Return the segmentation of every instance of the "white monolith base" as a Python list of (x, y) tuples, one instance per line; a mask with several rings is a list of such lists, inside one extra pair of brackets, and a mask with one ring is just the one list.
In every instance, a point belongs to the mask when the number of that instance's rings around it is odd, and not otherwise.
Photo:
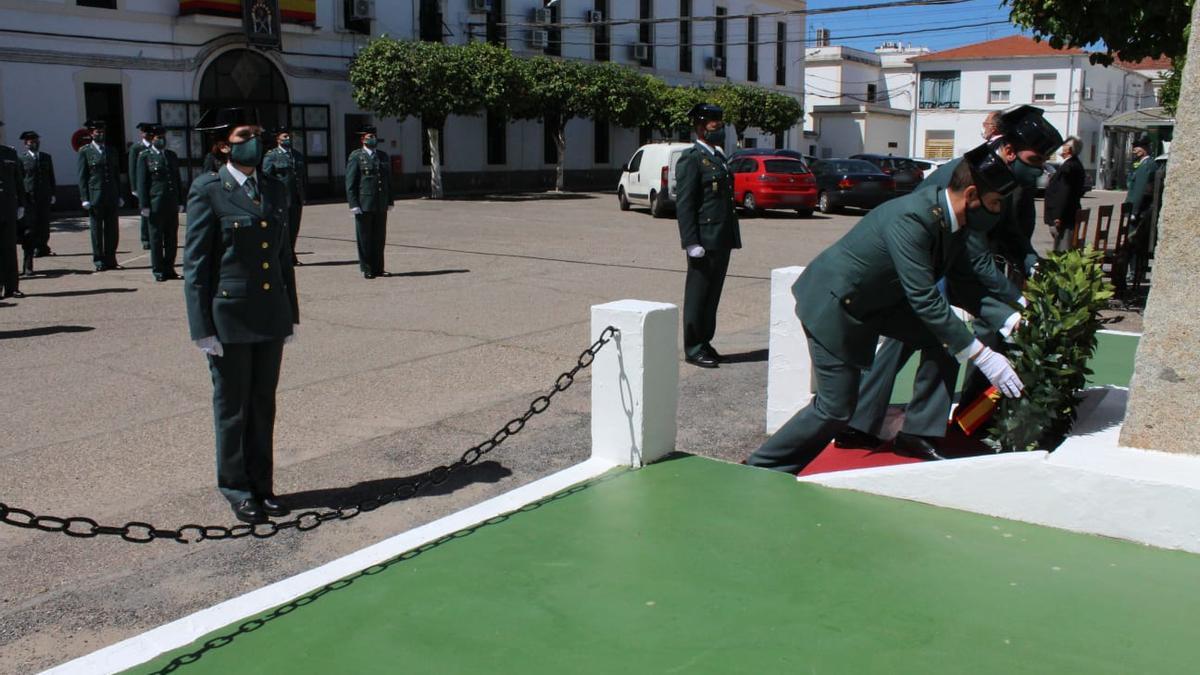
[(655, 461), (675, 449), (678, 399), (679, 357), (677, 340), (679, 313), (676, 305), (632, 300), (622, 300), (592, 307), (591, 336), (595, 341), (607, 326), (614, 326), (621, 332), (614, 341), (600, 350), (592, 366), (592, 457), (636, 467)]
[(799, 410), (808, 404), (812, 397), (812, 367), (806, 338), (796, 310), (792, 287), (805, 268), (798, 266), (772, 269), (771, 286), (768, 388), (767, 399), (766, 432), (770, 434), (776, 431)]

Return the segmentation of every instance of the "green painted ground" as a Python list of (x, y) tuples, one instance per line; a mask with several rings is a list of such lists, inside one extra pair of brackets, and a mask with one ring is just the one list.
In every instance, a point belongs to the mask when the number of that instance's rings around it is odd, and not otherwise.
[(264, 623), (217, 631), (209, 650), (200, 642), (132, 672), (233, 673), (816, 673), (1026, 674), (1179, 673), (1196, 671), (1195, 619), (1200, 613), (1200, 557), (885, 498), (797, 483), (788, 475), (686, 456), (609, 478), (374, 570)]
[[(1128, 387), (1133, 371), (1134, 357), (1139, 337), (1099, 333), (1097, 351), (1089, 363), (1094, 373), (1089, 381), (1094, 386), (1112, 385)], [(900, 373), (895, 382), (891, 404), (904, 404), (910, 402), (917, 361), (914, 357)], [(958, 385), (962, 384), (963, 369), (960, 369)]]

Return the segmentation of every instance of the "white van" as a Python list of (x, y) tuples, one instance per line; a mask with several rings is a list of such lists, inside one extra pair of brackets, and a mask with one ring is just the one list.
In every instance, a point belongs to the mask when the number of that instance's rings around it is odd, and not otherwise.
[(641, 146), (623, 167), (618, 186), (619, 209), (628, 211), (631, 206), (647, 206), (655, 217), (666, 217), (675, 204), (675, 169), (681, 153), (691, 147), (693, 143), (661, 142)]

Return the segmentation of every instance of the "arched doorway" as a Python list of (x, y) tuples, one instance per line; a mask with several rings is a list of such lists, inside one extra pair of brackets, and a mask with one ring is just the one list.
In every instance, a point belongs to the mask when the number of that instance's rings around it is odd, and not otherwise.
[(287, 85), (281, 73), (271, 61), (259, 53), (248, 49), (237, 49), (223, 53), (208, 65), (202, 77), (199, 92), (199, 100), (202, 108), (229, 106), (257, 108), (262, 125), (269, 129), (282, 123), (289, 118), (289, 95)]

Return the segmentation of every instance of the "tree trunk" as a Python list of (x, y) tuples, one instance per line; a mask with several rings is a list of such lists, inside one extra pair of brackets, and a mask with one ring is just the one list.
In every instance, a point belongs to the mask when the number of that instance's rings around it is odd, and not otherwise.
[(565, 187), (565, 167), (566, 153), (565, 130), (565, 122), (556, 129), (555, 136), (555, 140), (557, 152), (556, 181), (555, 192), (563, 192)]
[(430, 186), (432, 199), (442, 199), (444, 195), (443, 191), (440, 148), (440, 129), (432, 126), (430, 126), (427, 131), (430, 157), (430, 162), (431, 182)]

